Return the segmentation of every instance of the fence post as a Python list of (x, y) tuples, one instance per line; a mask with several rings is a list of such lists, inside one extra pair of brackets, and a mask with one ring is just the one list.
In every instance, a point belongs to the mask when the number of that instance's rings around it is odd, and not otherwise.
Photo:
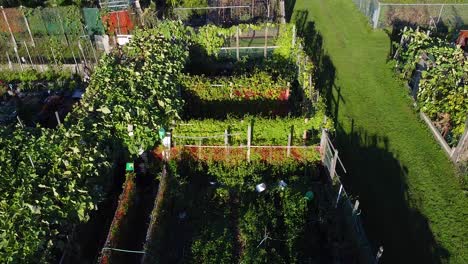
[(288, 135), (288, 140), (287, 153), (287, 157), (290, 157), (291, 151), (292, 139), (292, 135), (290, 132)]
[(247, 161), (250, 162), (251, 148), (252, 132), (252, 128), (251, 124), (249, 124), (247, 134)]
[(327, 133), (325, 129), (322, 129), (322, 133), (320, 143), (320, 147), (321, 159), (323, 163), (325, 158), (325, 153), (327, 145)]
[(254, 12), (255, 4), (255, 0), (252, 0), (251, 13), (251, 17), (253, 20), (254, 16)]
[(296, 25), (293, 25), (292, 30), (292, 36), (293, 34), (292, 39), (292, 47), (294, 48), (296, 41)]
[(376, 10), (374, 11), (372, 21), (373, 19), (373, 27), (375, 30), (378, 26), (378, 23), (380, 16), (381, 5), (380, 2), (376, 2), (378, 3), (378, 6)]
[(268, 27), (266, 23), (265, 26), (265, 33), (264, 40), (265, 38), (264, 51), (264, 58), (267, 58), (267, 54), (268, 38)]
[(202, 140), (204, 139), (200, 138), (199, 142), (198, 151), (198, 158), (200, 161), (201, 157), (201, 152)]
[(355, 203), (352, 213), (354, 215), (356, 215), (356, 213), (358, 209), (360, 203), (359, 200), (356, 200)]
[(236, 30), (236, 57), (238, 61), (240, 60), (239, 49), (239, 28), (237, 25)]
[(229, 144), (229, 136), (228, 129), (225, 129), (224, 136), (224, 142), (225, 146), (228, 146)]
[(338, 193), (336, 201), (335, 208), (337, 208), (339, 200), (340, 199), (343, 188), (343, 186), (344, 185), (340, 184), (340, 188)]
[(379, 250), (376, 255), (375, 264), (379, 264), (378, 263), (380, 259), (383, 254), (384, 249), (382, 245), (381, 247), (380, 245)]
[(336, 150), (333, 158), (331, 163), (330, 170), (330, 176), (332, 180), (335, 176), (337, 160), (338, 160), (338, 151)]
[(280, 22), (281, 24), (285, 24), (286, 23), (285, 16), (286, 16), (285, 13), (285, 5), (284, 0), (280, 0), (280, 4), (279, 2), (280, 8)]

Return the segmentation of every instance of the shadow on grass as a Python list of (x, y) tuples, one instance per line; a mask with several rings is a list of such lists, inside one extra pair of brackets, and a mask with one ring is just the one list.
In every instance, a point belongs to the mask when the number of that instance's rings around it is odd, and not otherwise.
[[(344, 99), (341, 95), (341, 88), (335, 84), (336, 70), (330, 58), (323, 49), (323, 39), (320, 33), (316, 30), (315, 23), (307, 20), (308, 16), (308, 11), (299, 10), (294, 13), (293, 20), (295, 22), (298, 34), (304, 39), (304, 50), (312, 60), (316, 67), (314, 75), (315, 75), (315, 85), (326, 102), (327, 106), (327, 114), (333, 118), (336, 124), (337, 121), (338, 111), (340, 103), (345, 103)], [(334, 91), (337, 96), (332, 95)]]
[(368, 236), (374, 247), (374, 253), (377, 247), (382, 245), (385, 249), (382, 259), (383, 263), (443, 263), (449, 259), (449, 253), (436, 242), (426, 217), (417, 210), (409, 206), (409, 194), (406, 180), (408, 169), (400, 164), (398, 156), (389, 151), (389, 138), (368, 134), (364, 128), (354, 128), (354, 120), (351, 120), (352, 126), (351, 132), (347, 133), (338, 124), (337, 135), (337, 144), (340, 150), (340, 154), (348, 171), (342, 179), (352, 194), (357, 194), (362, 206), (362, 215)]
[[(355, 127), (353, 119), (344, 119), (338, 115), (339, 107), (347, 103), (341, 92), (341, 87), (335, 83), (337, 71), (331, 59), (324, 50), (323, 38), (316, 28), (314, 22), (308, 21), (308, 11), (297, 10), (293, 15), (299, 35), (304, 38), (304, 48), (306, 52), (313, 60), (316, 66), (316, 86), (327, 103), (328, 113), (334, 118), (336, 129), (336, 143), (340, 152), (340, 156), (347, 170), (347, 174), (341, 173), (345, 187), (353, 197), (360, 200), (365, 231), (371, 243), (373, 255), (379, 246), (385, 247), (381, 263), (440, 263), (447, 262), (450, 256), (447, 250), (438, 245), (430, 228), (427, 218), (418, 211), (410, 207), (409, 192), (406, 180), (409, 169), (401, 165), (397, 156), (389, 150), (389, 139), (378, 135), (369, 134), (364, 127)], [(351, 123), (351, 130), (345, 130), (342, 125)], [(419, 201), (411, 201), (412, 205)]]

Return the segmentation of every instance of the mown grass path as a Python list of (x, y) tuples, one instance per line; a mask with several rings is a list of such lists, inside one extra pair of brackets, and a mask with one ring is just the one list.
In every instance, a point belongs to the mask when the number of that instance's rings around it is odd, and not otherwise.
[(296, 0), (292, 17), (306, 38), (305, 46), (317, 62), (319, 79), (317, 84), (327, 98), (330, 111), (337, 121), (337, 146), (349, 172), (343, 178), (349, 191), (360, 200), (366, 232), (374, 247), (383, 245), (385, 250), (381, 260), (385, 263), (468, 263), (468, 198), (459, 181), (452, 165), (435, 141), (427, 128), (423, 125), (413, 107), (404, 84), (394, 77), (392, 63), (387, 60), (391, 41), (385, 32), (371, 30), (365, 17), (359, 13), (351, 0)]

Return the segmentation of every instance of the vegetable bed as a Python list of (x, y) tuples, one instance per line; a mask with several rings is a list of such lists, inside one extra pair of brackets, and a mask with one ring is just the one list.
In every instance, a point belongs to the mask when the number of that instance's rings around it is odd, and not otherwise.
[[(244, 162), (228, 165), (224, 163), (199, 163), (192, 159), (184, 159), (180, 161), (170, 161), (168, 177), (168, 184), (162, 209), (157, 220), (159, 224), (152, 235), (153, 239), (148, 245), (146, 263), (267, 263), (332, 262), (335, 253), (331, 249), (331, 243), (341, 243), (345, 241), (337, 233), (338, 226), (329, 207), (330, 203), (324, 189), (315, 163), (304, 163), (293, 161), (267, 165), (261, 162), (248, 163)], [(266, 183), (266, 190), (258, 193), (255, 186), (261, 183)], [(287, 184), (280, 188), (280, 180)], [(348, 250), (344, 246), (343, 253)]]
[[(288, 141), (288, 135), (291, 131), (291, 127), (293, 127), (292, 131), (293, 139), (292, 145), (312, 145), (318, 143), (320, 139), (320, 129), (322, 125), (326, 128), (332, 129), (332, 125), (330, 119), (323, 124), (324, 118), (324, 114), (316, 113), (316, 115), (310, 118), (304, 117), (293, 118), (289, 117), (285, 118), (263, 118), (247, 116), (242, 119), (229, 118), (225, 120), (215, 120), (211, 119), (197, 120), (191, 120), (185, 123), (178, 124), (173, 131), (173, 135), (176, 145), (187, 144), (197, 144), (201, 143), (207, 145), (224, 145), (224, 135), (226, 128), (231, 136), (229, 136), (230, 145), (247, 145), (247, 131), (249, 124), (252, 126), (252, 145), (287, 145)], [(306, 130), (309, 138), (304, 142), (303, 137)]]
[(245, 114), (280, 115), (283, 116), (287, 115), (289, 111), (290, 83), (280, 77), (274, 77), (267, 72), (256, 69), (256, 72), (248, 74), (243, 74), (239, 76), (220, 76), (208, 78), (203, 75), (185, 75), (182, 77), (183, 91), (183, 96), (186, 102), (184, 111), (186, 117), (211, 117), (220, 118), (225, 117), (228, 112), (230, 115), (241, 116)]

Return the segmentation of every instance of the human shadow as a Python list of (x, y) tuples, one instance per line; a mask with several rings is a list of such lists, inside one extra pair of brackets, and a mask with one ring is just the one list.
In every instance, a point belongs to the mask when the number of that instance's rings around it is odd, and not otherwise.
[(286, 21), (289, 22), (290, 22), (292, 15), (294, 11), (294, 7), (296, 2), (296, 0), (286, 0), (285, 3), (285, 4)]
[(340, 156), (345, 164), (348, 173), (341, 173), (343, 182), (349, 192), (359, 199), (361, 206), (361, 215), (366, 233), (373, 247), (373, 252), (377, 252), (377, 247), (384, 246), (384, 253), (381, 260), (385, 263), (446, 263), (450, 256), (448, 251), (437, 243), (429, 225), (428, 219), (418, 210), (410, 206), (410, 198), (407, 181), (408, 168), (400, 163), (398, 155), (389, 150), (389, 139), (375, 134), (369, 134), (363, 127), (354, 127), (354, 120), (351, 120), (352, 126), (351, 131), (347, 134), (338, 124), (336, 141), (340, 151)]
[[(291, 18), (295, 22), (298, 33), (304, 40), (304, 49), (311, 58), (315, 65), (316, 87), (326, 102), (328, 114), (334, 119), (336, 128), (336, 136), (334, 141), (339, 150), (339, 155), (347, 169), (347, 174), (342, 171), (338, 172), (349, 195), (360, 200), (364, 229), (371, 246), (371, 252), (376, 253), (379, 246), (383, 246), (385, 251), (381, 259), (383, 263), (440, 263), (447, 262), (450, 257), (449, 252), (436, 242), (427, 218), (419, 211), (411, 206), (416, 201), (410, 201), (407, 180), (408, 168), (400, 164), (398, 156), (389, 149), (389, 139), (376, 134), (369, 134), (364, 127), (354, 127), (354, 120), (345, 120), (338, 118), (338, 110), (347, 102), (341, 91), (342, 87), (336, 83), (337, 71), (332, 59), (326, 52), (322, 36), (317, 30), (314, 22), (308, 20), (308, 11), (296, 10)], [(344, 129), (343, 125), (351, 122), (351, 129)], [(362, 244), (358, 244), (357, 250), (362, 249)]]

